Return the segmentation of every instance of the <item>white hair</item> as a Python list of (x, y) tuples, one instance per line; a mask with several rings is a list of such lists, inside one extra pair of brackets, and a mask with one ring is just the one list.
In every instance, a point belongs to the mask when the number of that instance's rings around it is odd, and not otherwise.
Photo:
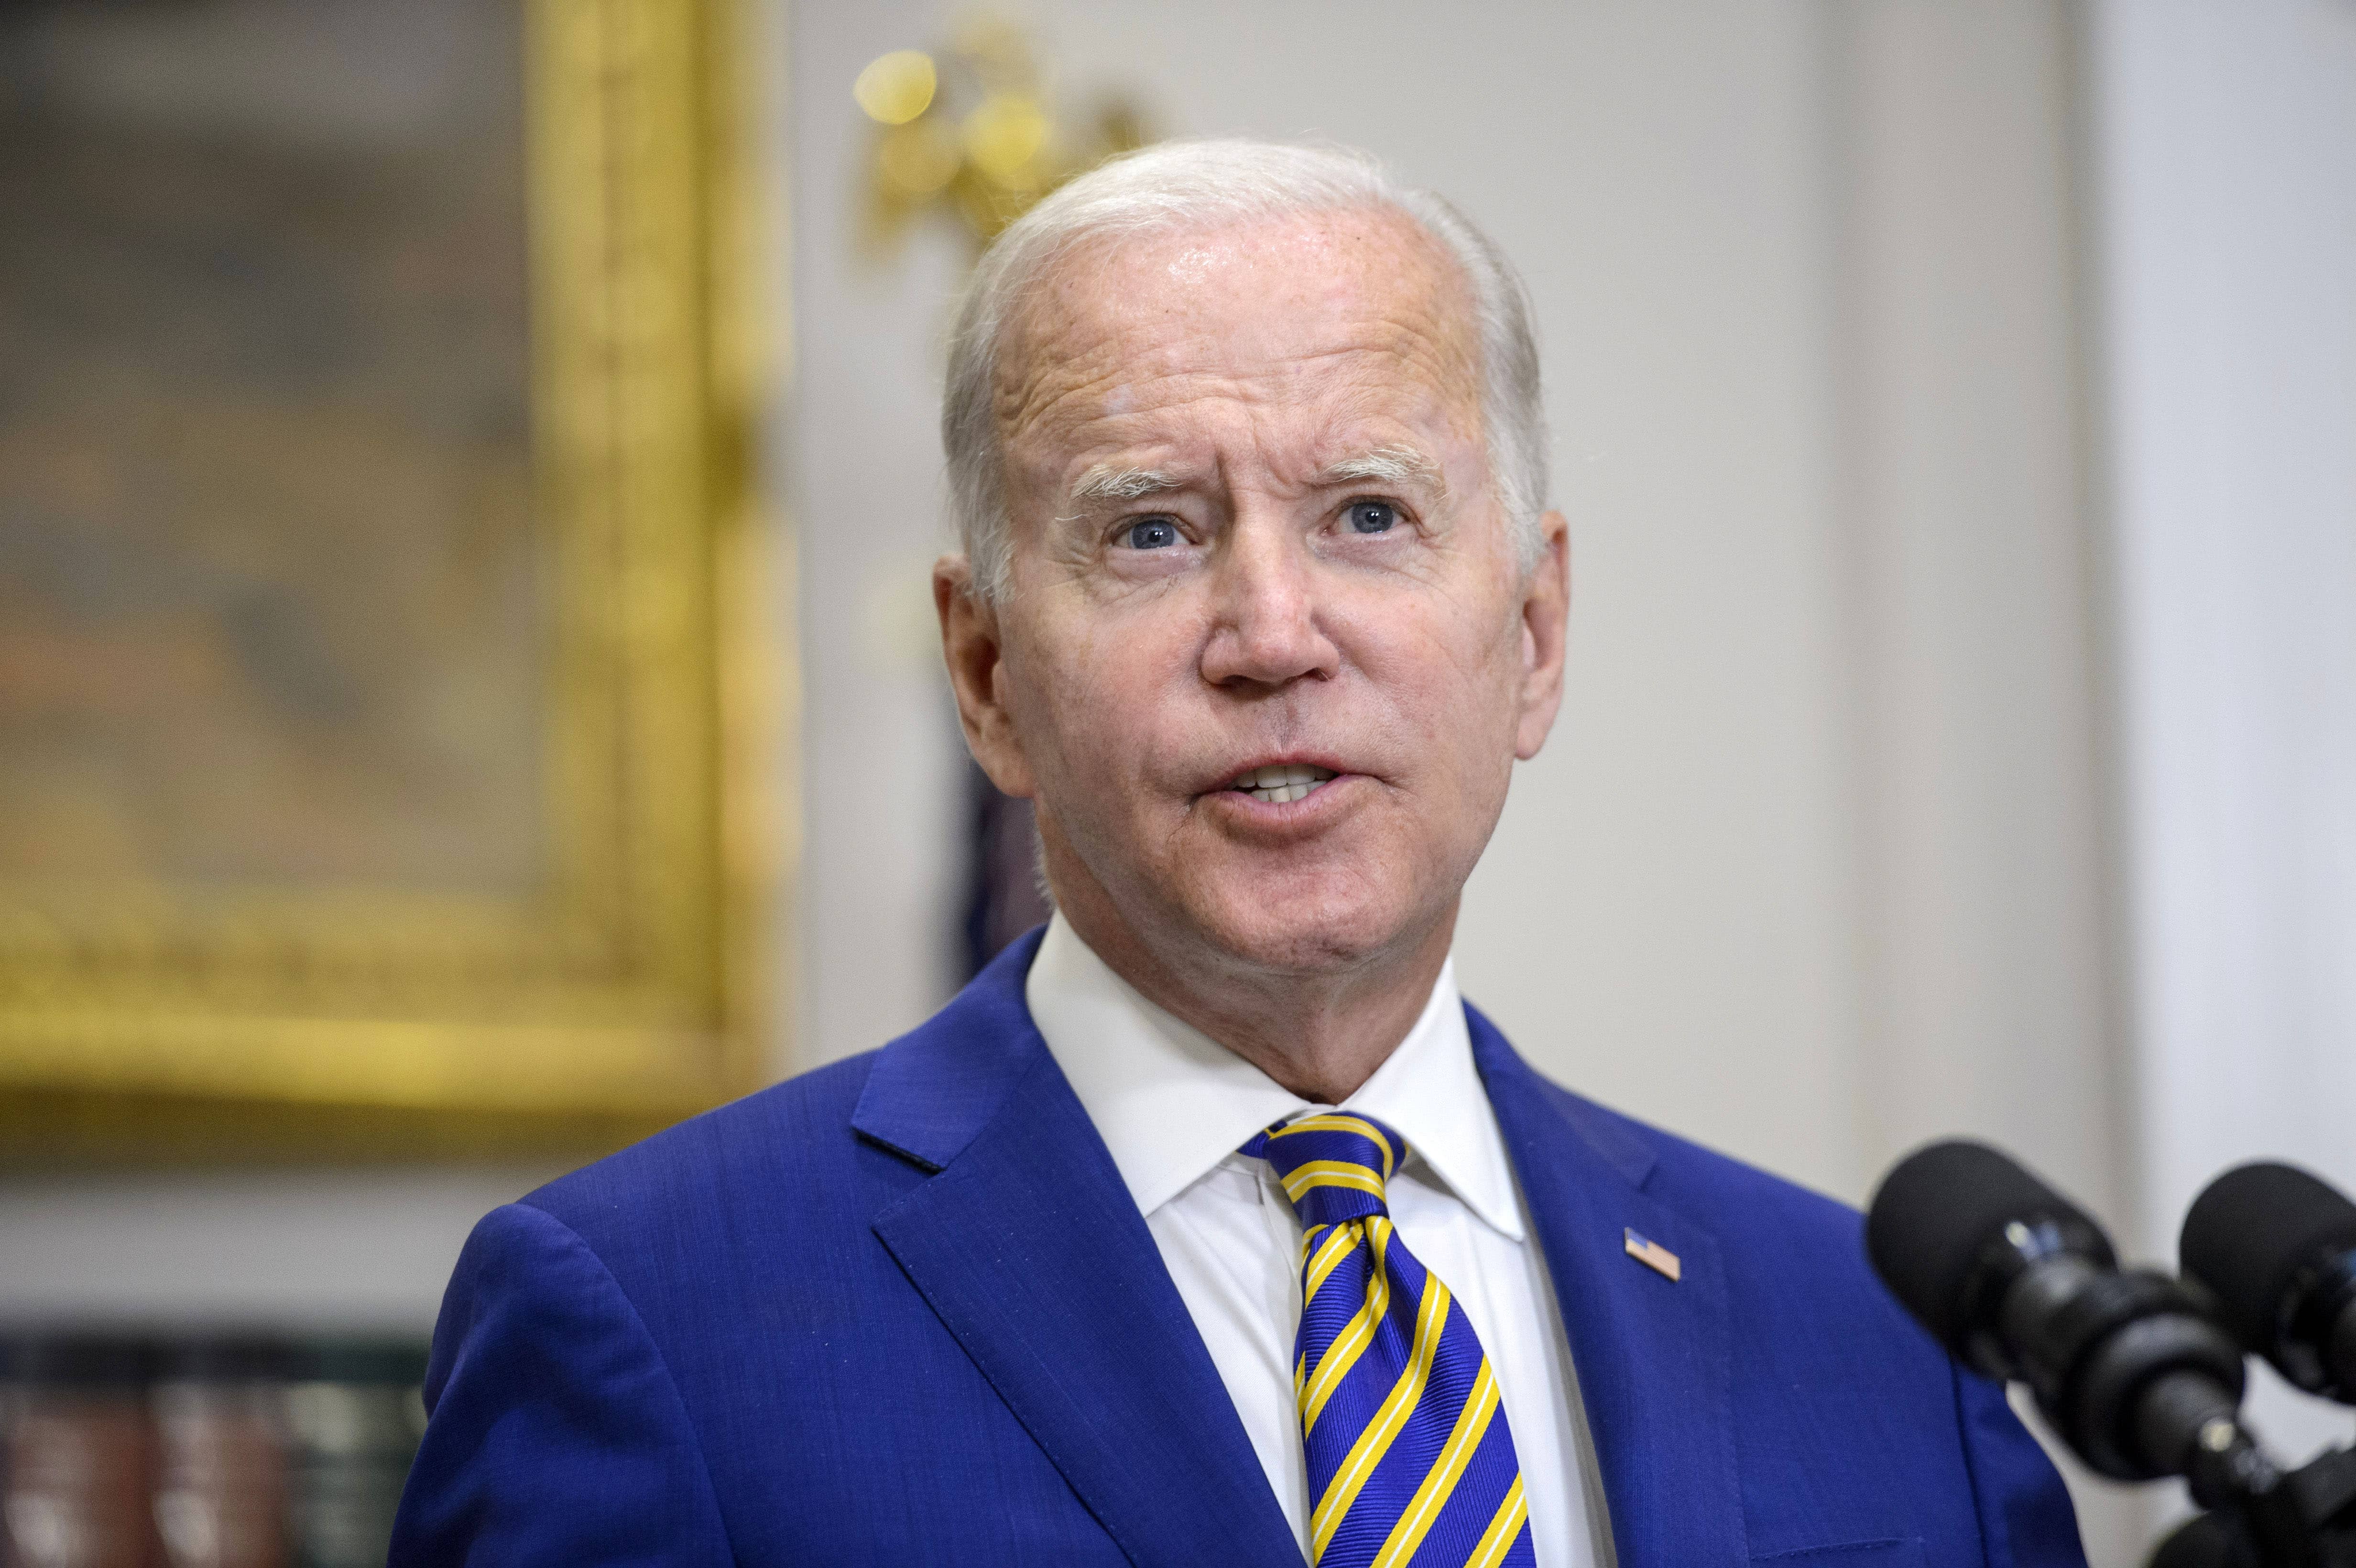
[(1323, 211), (1380, 209), (1400, 213), (1418, 224), (1452, 257), (1465, 277), (1476, 318), (1489, 477), (1505, 511), (1524, 571), (1531, 569), (1543, 548), (1538, 519), (1547, 504), (1548, 450), (1532, 313), (1522, 280), (1496, 245), (1448, 201), (1431, 192), (1403, 185), (1377, 160), (1363, 152), (1238, 139), (1166, 142), (1107, 163), (1058, 189), (1007, 229), (981, 258), (961, 300), (950, 342), (941, 419), (951, 503), (976, 592), (991, 601), (1003, 597), (1010, 568), (1011, 528), (993, 394), (1001, 337), (1024, 295), (1061, 257), (1090, 240), (1181, 231)]

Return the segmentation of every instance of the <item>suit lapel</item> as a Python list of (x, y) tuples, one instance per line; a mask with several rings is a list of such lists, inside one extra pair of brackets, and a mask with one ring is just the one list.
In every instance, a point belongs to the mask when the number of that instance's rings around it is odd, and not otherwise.
[[(1620, 1568), (1690, 1568), (1746, 1563), (1748, 1554), (1733, 1429), (1729, 1303), (1718, 1243), (1707, 1230), (1644, 1192), (1653, 1164), (1652, 1151), (1593, 1107), (1537, 1077), (1480, 1013), (1467, 1007), (1475, 1054), (1545, 1253), (1568, 1333), (1582, 1401), (1601, 1466)], [(1675, 1283), (1627, 1253), (1625, 1236), (1632, 1230), (1678, 1255), (1682, 1275)]]
[(1020, 994), (1036, 936), (1011, 948), (945, 1013), (882, 1053), (853, 1120), (858, 1132), (937, 1172), (876, 1215), (872, 1227), (918, 1290), (1087, 1506), (1139, 1568), (1216, 1562), (1300, 1568), (1301, 1554), (1213, 1362), (1109, 1155), (1030, 1020)]

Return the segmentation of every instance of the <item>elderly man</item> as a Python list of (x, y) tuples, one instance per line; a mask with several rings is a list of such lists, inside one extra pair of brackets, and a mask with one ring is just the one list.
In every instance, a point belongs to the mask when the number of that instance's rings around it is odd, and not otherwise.
[(1055, 915), (911, 1035), (690, 1123), (495, 1212), (467, 1245), (437, 1331), (427, 1428), (395, 1543), (397, 1563), (1383, 1564), (2018, 1568), (2081, 1562), (2067, 1498), (2000, 1392), (1946, 1361), (1867, 1274), (1853, 1212), (1592, 1105), (1539, 1078), (1456, 992), (1449, 955), (1461, 891), (1500, 814), (1513, 766), (1545, 741), (1559, 697), (1569, 586), (1564, 520), (1545, 507), (1545, 443), (1527, 307), (1506, 261), (1458, 213), (1354, 155), (1205, 142), (1151, 150), (1076, 181), (1008, 230), (978, 269), (954, 338), (943, 424), (965, 549), (935, 571), (944, 647), (969, 746), (1001, 788), (1035, 802)]

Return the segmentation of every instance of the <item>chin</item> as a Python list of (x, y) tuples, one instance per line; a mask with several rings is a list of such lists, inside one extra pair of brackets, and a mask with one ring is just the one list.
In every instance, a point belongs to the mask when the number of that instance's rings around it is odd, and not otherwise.
[(1312, 976), (1350, 970), (1398, 945), (1414, 923), (1410, 900), (1372, 892), (1363, 886), (1309, 896), (1258, 896), (1248, 887), (1214, 897), (1200, 922), (1217, 946), (1253, 969)]

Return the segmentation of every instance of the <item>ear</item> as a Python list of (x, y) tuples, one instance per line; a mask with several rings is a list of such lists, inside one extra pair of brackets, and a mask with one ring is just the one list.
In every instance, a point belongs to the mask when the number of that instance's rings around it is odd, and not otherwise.
[(1538, 522), (1544, 542), (1540, 557), (1523, 587), (1521, 619), (1523, 661), (1515, 755), (1525, 762), (1537, 755), (1549, 732), (1561, 701), (1570, 585), (1567, 521), (1559, 512), (1547, 511)]
[(970, 564), (963, 555), (947, 555), (935, 563), (933, 590), (946, 664), (969, 750), (995, 786), (1008, 795), (1027, 799), (1035, 792), (1032, 773), (1017, 741), (1005, 698), (1005, 671), (998, 609), (975, 592)]

